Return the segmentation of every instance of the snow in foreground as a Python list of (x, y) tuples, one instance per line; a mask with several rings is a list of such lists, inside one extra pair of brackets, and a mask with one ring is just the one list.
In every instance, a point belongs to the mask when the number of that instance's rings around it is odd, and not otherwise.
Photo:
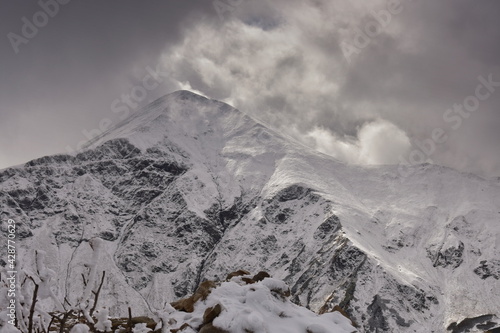
[[(285, 283), (277, 279), (267, 278), (259, 282), (251, 284), (246, 284), (241, 277), (235, 277), (212, 290), (209, 296), (204, 300), (200, 300), (194, 304), (194, 311), (190, 313), (176, 310), (172, 307), (168, 309), (162, 322), (169, 323), (162, 332), (168, 332), (172, 329), (180, 328), (184, 325), (184, 329), (179, 332), (187, 333), (198, 332), (216, 332), (245, 333), (249, 332), (258, 333), (331, 333), (356, 332), (349, 319), (338, 312), (327, 313), (319, 315), (303, 307), (298, 306), (290, 302), (286, 296), (289, 289)], [(215, 330), (204, 329), (204, 315), (219, 304), (221, 311), (212, 323)], [(192, 328), (203, 327), (199, 331)]]

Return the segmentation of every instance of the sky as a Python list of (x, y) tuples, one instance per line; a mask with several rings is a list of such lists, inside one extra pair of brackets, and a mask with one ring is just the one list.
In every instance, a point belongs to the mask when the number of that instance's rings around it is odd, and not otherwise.
[(371, 0), (273, 0), (176, 0), (156, 1), (106, 0), (64, 0), (4, 1), (0, 6), (0, 169), (47, 155), (77, 150), (88, 140), (162, 95), (181, 89), (187, 89), (228, 103), (310, 147), (349, 163), (366, 165), (435, 163), (486, 177), (500, 177), (500, 3), (496, 0)]

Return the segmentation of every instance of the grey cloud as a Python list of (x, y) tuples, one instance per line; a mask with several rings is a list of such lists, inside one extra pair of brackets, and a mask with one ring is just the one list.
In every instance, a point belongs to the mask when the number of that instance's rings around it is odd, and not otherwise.
[[(357, 28), (362, 29), (374, 19), (371, 13), (385, 8), (386, 2), (380, 1), (364, 6), (358, 1), (351, 7), (340, 1), (316, 1), (305, 4), (274, 2), (275, 9), (268, 11), (280, 18), (281, 26), (252, 32), (261, 36), (257, 48), (255, 39), (249, 38), (247, 17), (252, 16), (260, 3), (254, 1), (251, 9), (241, 6), (235, 16), (242, 20), (227, 22), (226, 28), (231, 29), (225, 40), (216, 42), (217, 58), (211, 58), (200, 48), (185, 46), (182, 50), (190, 54), (190, 58), (181, 66), (198, 68), (197, 80), (190, 81), (193, 87), (232, 102), (241, 108), (285, 131), (291, 127), (290, 134), (307, 144), (315, 146), (310, 133), (319, 133), (315, 128), (319, 126), (330, 131), (331, 139), (342, 145), (353, 141), (361, 145), (360, 130), (367, 124), (383, 119), (394, 124), (406, 133), (414, 144), (430, 137), (434, 128), (443, 127), (451, 139), (439, 146), (431, 158), (436, 162), (485, 175), (499, 175), (500, 170), (495, 168), (500, 160), (499, 154), (492, 153), (496, 148), (490, 142), (499, 142), (500, 132), (485, 124), (498, 123), (498, 96), (494, 95), (481, 104), (481, 110), (464, 120), (461, 128), (453, 131), (443, 119), (444, 112), (474, 92), (479, 76), (493, 73), (499, 82), (498, 65), (494, 60), (499, 51), (496, 41), (500, 30), (494, 13), (498, 13), (500, 6), (491, 1), (482, 6), (467, 1), (419, 2), (401, 1), (404, 8), (401, 14), (394, 15), (390, 24), (364, 48), (351, 64), (346, 63), (339, 46), (342, 41), (352, 42), (353, 31)], [(236, 54), (242, 68), (238, 72), (250, 73), (250, 77), (240, 77), (227, 70)], [(201, 59), (219, 62), (215, 68), (200, 67)], [(213, 82), (226, 82), (223, 95)], [(195, 27), (187, 34), (192, 38), (204, 38), (196, 33)], [(207, 71), (218, 78), (210, 82), (206, 81)], [(324, 144), (324, 134), (320, 146), (336, 149), (334, 144)], [(237, 39), (238, 48), (231, 47), (231, 39)], [(280, 50), (278, 56), (267, 50)]]

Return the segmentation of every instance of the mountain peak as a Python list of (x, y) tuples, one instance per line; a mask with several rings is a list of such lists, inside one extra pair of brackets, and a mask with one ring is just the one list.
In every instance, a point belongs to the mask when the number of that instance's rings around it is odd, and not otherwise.
[(196, 136), (201, 132), (213, 131), (215, 126), (233, 122), (238, 118), (250, 118), (240, 111), (225, 103), (205, 97), (187, 90), (179, 90), (163, 96), (159, 98), (135, 112), (127, 118), (99, 136), (89, 141), (84, 148), (91, 148), (113, 139), (126, 139), (134, 141), (148, 142), (146, 146), (139, 144), (142, 148), (149, 148), (151, 143), (157, 142), (164, 137)]
[[(205, 104), (207, 105), (212, 103), (221, 104), (225, 104), (225, 103), (196, 93), (188, 90), (179, 90), (166, 94), (158, 98), (149, 104), (137, 111), (139, 113), (143, 112), (149, 109), (154, 105), (164, 105), (166, 106), (170, 103), (177, 103), (181, 102), (184, 103), (189, 102), (198, 103), (202, 105)], [(230, 106), (226, 104), (228, 108)]]
[(172, 97), (181, 100), (192, 100), (203, 101), (207, 101), (211, 100), (206, 97), (188, 90), (178, 90), (163, 96), (166, 97)]

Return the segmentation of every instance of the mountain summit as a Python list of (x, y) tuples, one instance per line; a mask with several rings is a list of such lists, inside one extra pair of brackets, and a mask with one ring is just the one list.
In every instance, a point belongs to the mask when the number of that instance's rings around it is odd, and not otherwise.
[[(243, 268), (253, 271), (264, 270), (291, 286), (291, 300), (321, 314), (340, 307), (357, 323), (361, 332), (458, 332), (481, 331), (494, 328), (500, 315), (500, 243), (498, 235), (500, 216), (500, 184), (447, 168), (431, 165), (418, 166), (410, 176), (404, 178), (398, 174), (396, 166), (370, 167), (350, 166), (296, 143), (229, 105), (185, 91), (179, 91), (158, 99), (88, 144), (85, 149), (72, 155), (47, 156), (0, 172), (0, 197), (3, 218), (14, 219), (18, 226), (20, 269), (32, 269), (35, 264), (34, 249), (46, 252), (48, 267), (57, 273), (57, 295), (71, 303), (82, 289), (81, 276), (92, 250), (90, 245), (93, 238), (104, 239), (97, 266), (99, 271), (106, 271), (107, 280), (100, 297), (112, 314), (125, 315), (128, 306), (150, 313), (165, 308), (166, 304), (192, 293), (204, 279), (223, 280), (225, 273)], [(4, 236), (0, 244), (6, 248)]]

